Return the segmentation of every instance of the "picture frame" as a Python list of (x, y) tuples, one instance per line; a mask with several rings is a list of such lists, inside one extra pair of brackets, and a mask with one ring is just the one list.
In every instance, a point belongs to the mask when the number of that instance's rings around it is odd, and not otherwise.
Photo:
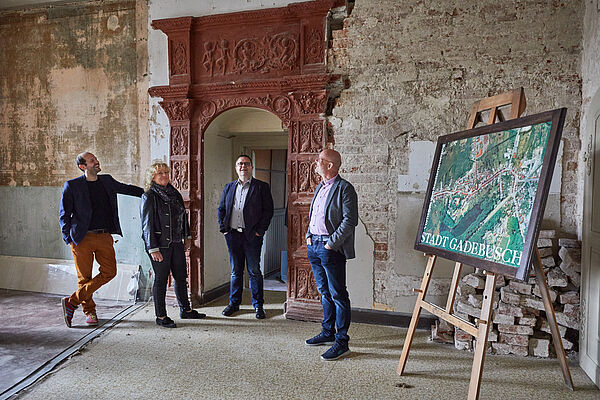
[(566, 113), (566, 107), (554, 110), (463, 131), (439, 137), (436, 148), (414, 248), (423, 252), (522, 280), (528, 279), (556, 160)]

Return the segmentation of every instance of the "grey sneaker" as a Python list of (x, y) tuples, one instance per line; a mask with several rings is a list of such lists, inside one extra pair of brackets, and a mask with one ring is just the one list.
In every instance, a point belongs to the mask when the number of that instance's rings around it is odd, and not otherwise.
[(348, 345), (342, 345), (336, 342), (331, 348), (321, 355), (321, 359), (327, 361), (332, 361), (337, 360), (349, 354), (350, 352)]
[(334, 344), (335, 340), (335, 336), (327, 336), (322, 332), (317, 335), (305, 341), (306, 345), (311, 346), (326, 345), (330, 345)]

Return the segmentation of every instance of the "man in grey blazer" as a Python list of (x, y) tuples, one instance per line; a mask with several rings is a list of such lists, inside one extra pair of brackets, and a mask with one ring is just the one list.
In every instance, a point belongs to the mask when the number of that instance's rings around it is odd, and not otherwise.
[(350, 353), (348, 344), (349, 338), (347, 333), (351, 318), (350, 301), (346, 286), (346, 260), (355, 258), (354, 241), (354, 232), (358, 222), (358, 204), (357, 195), (353, 185), (338, 175), (341, 164), (341, 156), (336, 150), (326, 149), (318, 155), (316, 171), (322, 178), (322, 182), (317, 186), (310, 208), (310, 217), (309, 228), (306, 234), (307, 248), (307, 255), (311, 265), (318, 291), (321, 295), (324, 316), (321, 333), (305, 341), (308, 346), (333, 345), (320, 357), (324, 360), (330, 361), (339, 359)]

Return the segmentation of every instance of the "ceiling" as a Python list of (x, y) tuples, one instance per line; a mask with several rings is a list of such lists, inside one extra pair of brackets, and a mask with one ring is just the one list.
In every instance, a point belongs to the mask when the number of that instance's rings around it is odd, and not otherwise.
[(0, 10), (10, 9), (27, 8), (31, 7), (44, 6), (54, 4), (60, 4), (88, 1), (90, 0), (68, 0), (70, 1), (62, 0), (4, 0), (0, 0)]

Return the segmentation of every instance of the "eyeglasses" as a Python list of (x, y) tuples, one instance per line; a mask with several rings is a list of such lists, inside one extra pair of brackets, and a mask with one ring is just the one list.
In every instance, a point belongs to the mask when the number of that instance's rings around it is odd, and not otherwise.
[(236, 165), (239, 166), (250, 166), (252, 165), (251, 162), (237, 162)]

